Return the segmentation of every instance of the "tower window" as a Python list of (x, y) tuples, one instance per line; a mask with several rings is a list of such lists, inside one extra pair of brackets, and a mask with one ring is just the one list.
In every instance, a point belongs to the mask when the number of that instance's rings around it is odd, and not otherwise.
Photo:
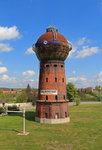
[(63, 68), (63, 65), (61, 65), (61, 68)]
[(65, 112), (65, 117), (67, 117), (67, 112)]
[(46, 65), (47, 68), (49, 68), (49, 65)]
[(64, 101), (65, 99), (65, 94), (63, 97)]
[(38, 117), (40, 117), (40, 114), (38, 110)]
[(55, 78), (55, 82), (57, 82), (57, 78)]
[(46, 78), (46, 82), (48, 82), (48, 78)]
[(58, 96), (56, 94), (55, 99), (56, 100), (58, 100)]
[(48, 118), (48, 114), (46, 112), (45, 114), (45, 118)]
[(62, 78), (62, 82), (64, 82), (64, 78)]
[(48, 96), (46, 96), (46, 100), (48, 100)]
[(54, 67), (57, 67), (57, 65), (54, 65)]

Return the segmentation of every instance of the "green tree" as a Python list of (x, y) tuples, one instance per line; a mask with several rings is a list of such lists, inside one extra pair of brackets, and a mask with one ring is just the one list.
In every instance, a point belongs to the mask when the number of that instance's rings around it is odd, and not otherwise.
[(101, 86), (97, 86), (96, 85), (95, 90), (99, 91), (98, 92), (102, 90), (102, 87)]
[(0, 89), (0, 94), (3, 94), (3, 89)]
[(4, 100), (5, 102), (6, 98), (5, 94), (1, 93), (3, 94), (0, 94), (0, 100)]
[(75, 97), (77, 97), (78, 93), (77, 94), (77, 89), (75, 87), (73, 83), (68, 83), (67, 86), (67, 96), (70, 102), (74, 101)]
[(23, 92), (17, 94), (16, 98), (16, 102), (20, 103), (27, 102), (28, 97), (27, 96), (27, 95), (25, 91), (21, 91)]
[(33, 96), (31, 88), (29, 84), (28, 83), (26, 90), (25, 90), (28, 97), (27, 101), (30, 102), (32, 101)]

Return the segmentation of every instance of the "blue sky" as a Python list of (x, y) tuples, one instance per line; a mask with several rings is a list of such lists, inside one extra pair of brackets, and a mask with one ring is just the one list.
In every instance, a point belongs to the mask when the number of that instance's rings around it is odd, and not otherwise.
[(29, 82), (32, 87), (38, 87), (39, 66), (39, 62), (36, 56), (31, 49), (32, 45), (36, 42), (40, 35), (46, 32), (46, 28), (50, 25), (53, 25), (57, 27), (59, 32), (65, 36), (67, 40), (72, 43), (73, 48), (65, 62), (66, 74), (66, 82), (73, 82), (78, 88), (100, 85), (102, 86), (102, 0), (57, 0), (50, 0), (52, 1), (44, 0), (0, 0), (0, 87), (8, 87), (13, 88), (26, 87)]

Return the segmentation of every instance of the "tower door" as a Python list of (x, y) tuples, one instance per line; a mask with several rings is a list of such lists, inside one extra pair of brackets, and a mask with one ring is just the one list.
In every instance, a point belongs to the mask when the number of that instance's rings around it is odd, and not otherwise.
[(58, 113), (56, 113), (55, 118), (56, 119), (58, 119), (59, 118)]

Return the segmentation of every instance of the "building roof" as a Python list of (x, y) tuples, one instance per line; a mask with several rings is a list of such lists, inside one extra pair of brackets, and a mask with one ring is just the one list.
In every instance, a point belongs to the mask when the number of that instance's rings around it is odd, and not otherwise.
[[(47, 32), (42, 35), (40, 37), (37, 42), (51, 41), (64, 42), (68, 43), (66, 38), (61, 34), (57, 32), (56, 33), (52, 32)], [(53, 37), (57, 36), (56, 37), (56, 38)]]
[(3, 101), (0, 100), (1, 105), (2, 104), (7, 102), (5, 101), (1, 100)]

